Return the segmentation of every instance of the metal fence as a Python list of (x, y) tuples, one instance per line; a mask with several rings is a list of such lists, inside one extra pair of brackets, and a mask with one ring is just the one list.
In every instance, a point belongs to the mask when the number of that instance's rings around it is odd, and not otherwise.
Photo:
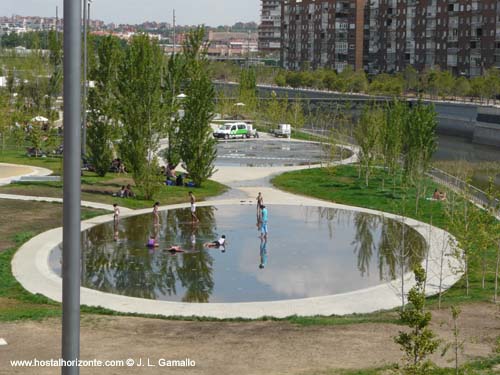
[(500, 215), (500, 202), (498, 199), (492, 198), (485, 192), (470, 184), (440, 169), (433, 167), (427, 174), (435, 181), (457, 192), (465, 193), (470, 201), (484, 208), (490, 207), (496, 211), (497, 216)]

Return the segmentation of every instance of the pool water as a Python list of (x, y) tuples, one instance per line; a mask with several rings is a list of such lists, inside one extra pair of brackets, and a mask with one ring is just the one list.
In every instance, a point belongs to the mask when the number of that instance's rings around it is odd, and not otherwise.
[[(402, 271), (407, 272), (425, 257), (426, 248), (424, 239), (413, 229), (401, 223), (378, 216), (331, 208), (269, 205), (268, 240), (259, 238), (255, 206), (251, 205), (197, 207), (197, 214), (201, 223), (192, 225), (189, 208), (161, 212), (159, 227), (155, 230), (152, 214), (122, 218), (115, 229), (112, 222), (91, 228), (82, 234), (82, 286), (105, 292), (150, 299), (190, 302), (240, 302), (267, 301), (313, 297), (348, 292), (381, 284), (400, 276)], [(56, 274), (61, 272), (61, 247), (52, 252), (49, 262)], [(227, 238), (225, 249), (207, 249), (202, 244), (218, 239), (223, 233)], [(159, 246), (156, 250), (145, 247), (150, 234), (157, 235)], [(163, 250), (173, 244), (180, 245), (186, 252), (175, 255)]]

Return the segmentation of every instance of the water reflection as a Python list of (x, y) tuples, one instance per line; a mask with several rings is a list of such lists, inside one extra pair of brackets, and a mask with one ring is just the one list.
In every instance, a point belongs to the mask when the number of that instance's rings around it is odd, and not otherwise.
[[(409, 270), (425, 256), (424, 240), (417, 232), (401, 223), (372, 215), (328, 208), (285, 206), (269, 206), (270, 229), (269, 236), (272, 241), (272, 262), (269, 262), (269, 242), (256, 231), (255, 207), (243, 206), (198, 207), (197, 211), (200, 223), (192, 225), (189, 208), (160, 212), (160, 222), (157, 233), (159, 248), (147, 248), (145, 244), (154, 227), (150, 214), (122, 219), (118, 222), (96, 226), (83, 234), (82, 285), (101, 291), (143, 298), (190, 302), (237, 302), (309, 297), (346, 292), (379, 284), (390, 280)], [(218, 239), (223, 233), (227, 236), (229, 250), (225, 252), (215, 248), (204, 248), (202, 244)], [(50, 263), (56, 272), (60, 271), (60, 253), (53, 252)], [(174, 245), (180, 246), (185, 252), (181, 253), (164, 251)], [(113, 240), (118, 232), (118, 241)]]

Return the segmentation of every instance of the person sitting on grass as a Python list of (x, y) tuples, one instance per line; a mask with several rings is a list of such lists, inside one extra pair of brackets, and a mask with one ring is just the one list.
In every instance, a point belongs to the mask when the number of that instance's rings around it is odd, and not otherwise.
[(131, 186), (130, 184), (127, 184), (125, 191), (124, 197), (127, 198), (131, 198), (135, 197), (135, 193), (132, 191)]
[(440, 200), (440, 193), (437, 188), (436, 188), (433, 194), (432, 199), (436, 200)]

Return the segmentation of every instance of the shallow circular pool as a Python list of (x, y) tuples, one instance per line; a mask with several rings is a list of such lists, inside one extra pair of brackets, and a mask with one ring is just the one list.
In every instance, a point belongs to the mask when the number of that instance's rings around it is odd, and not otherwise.
[[(423, 260), (426, 249), (424, 238), (413, 229), (401, 223), (375, 215), (331, 208), (269, 205), (269, 234), (267, 240), (259, 238), (255, 205), (218, 206), (198, 207), (199, 224), (192, 225), (189, 208), (161, 212), (160, 225), (156, 230), (151, 214), (123, 218), (115, 227), (113, 222), (94, 227), (82, 233), (82, 286), (105, 292), (150, 299), (190, 302), (249, 302), (294, 299), (330, 295), (353, 291), (385, 283), (409, 271), (413, 265)], [(61, 268), (61, 251), (59, 247), (52, 251), (49, 260), (51, 268), (60, 276)], [(205, 249), (204, 243), (218, 239), (224, 233), (228, 239), (224, 249)], [(147, 249), (146, 243), (151, 234), (158, 236), (159, 246), (155, 249)], [(179, 245), (186, 251), (176, 255), (164, 250), (172, 244)]]

